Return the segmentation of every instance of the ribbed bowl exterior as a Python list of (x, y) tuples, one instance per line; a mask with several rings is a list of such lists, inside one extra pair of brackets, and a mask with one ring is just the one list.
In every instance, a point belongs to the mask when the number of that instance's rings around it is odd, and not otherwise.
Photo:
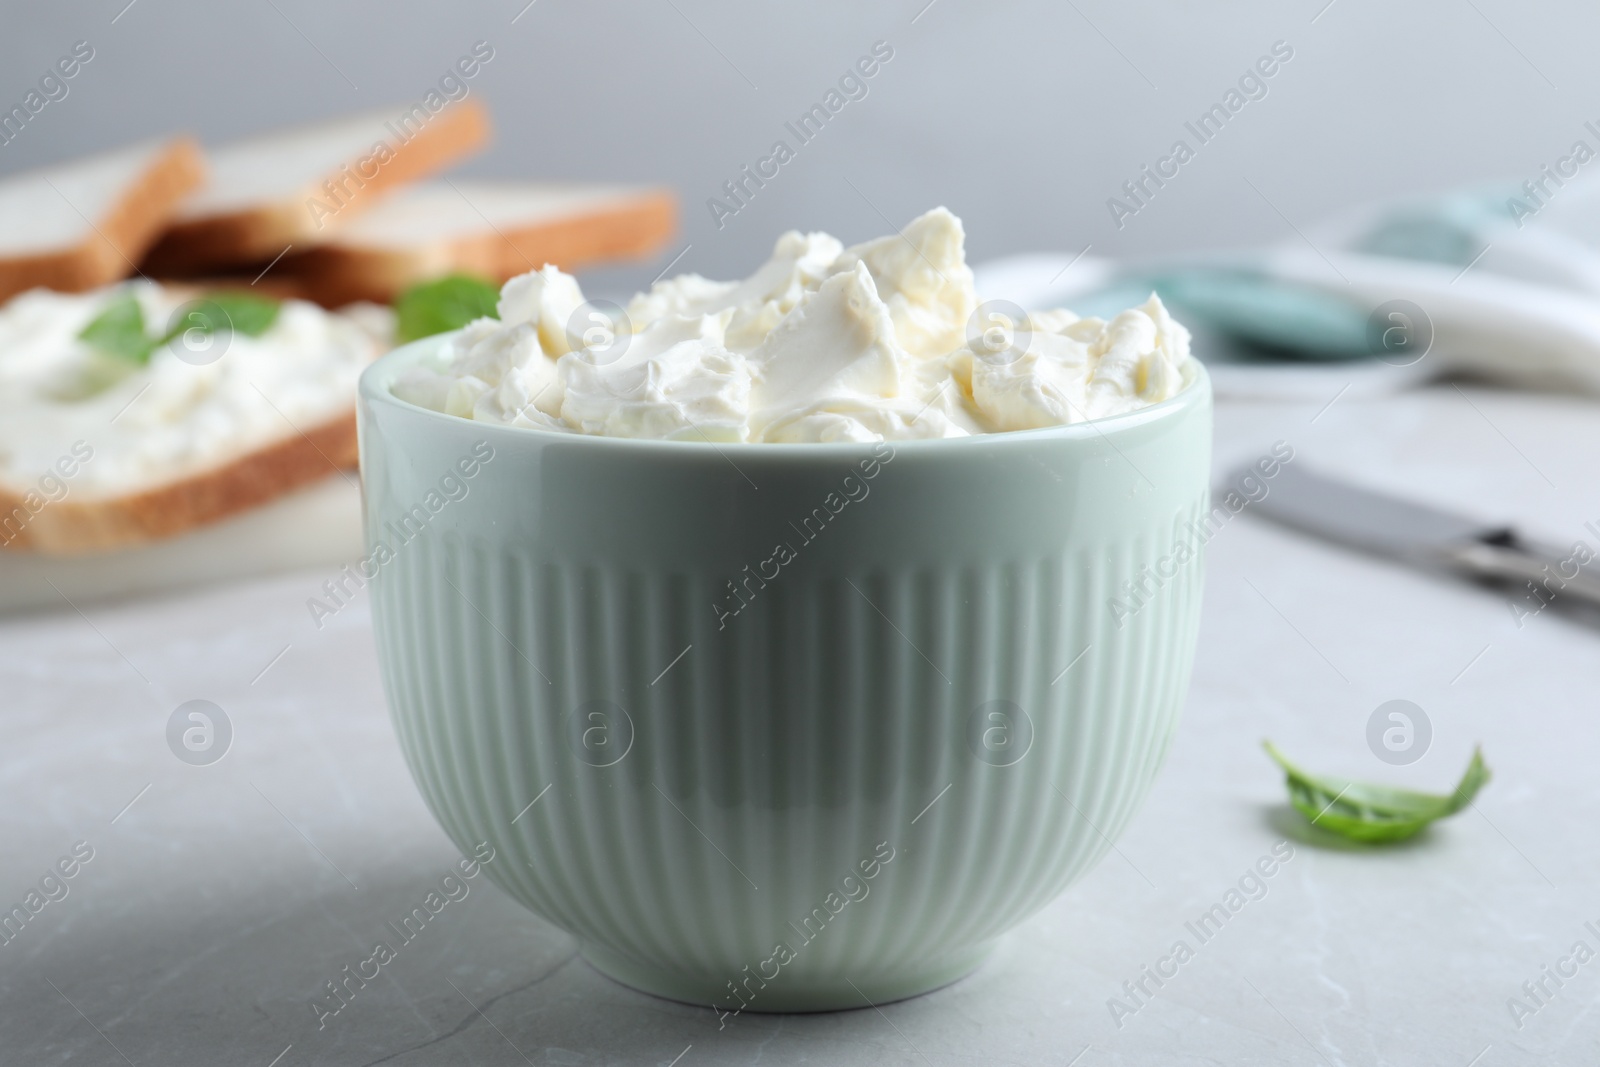
[(364, 378), (361, 429), (375, 624), (385, 685), (404, 755), (430, 807), (458, 846), (494, 845), (489, 877), (534, 912), (575, 935), (596, 967), (646, 991), (731, 1010), (812, 1010), (883, 1002), (949, 982), (977, 964), (998, 936), (1046, 904), (1105, 854), (1145, 797), (1174, 733), (1194, 650), (1203, 574), (1195, 526), (1205, 511), (1211, 408), (1203, 371), (1177, 400), (1100, 424), (988, 438), (872, 446), (720, 446), (578, 438), (484, 426), (413, 408), (388, 396), (387, 380), (434, 349), (427, 341), (389, 357)]

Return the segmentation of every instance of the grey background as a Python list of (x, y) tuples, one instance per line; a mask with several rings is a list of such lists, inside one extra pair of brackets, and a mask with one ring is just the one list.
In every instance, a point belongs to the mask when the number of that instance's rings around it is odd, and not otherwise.
[[(0, 688), (12, 704), (0, 796), (8, 902), (81, 836), (99, 856), (0, 960), (1, 1060), (34, 1063), (306, 1064), (632, 1063), (727, 1064), (1295, 1064), (1594, 1065), (1596, 964), (1518, 1032), (1504, 1005), (1597, 920), (1592, 688), (1600, 645), (1550, 611), (1519, 629), (1503, 602), (1479, 590), (1339, 552), (1243, 516), (1213, 542), (1194, 688), (1167, 767), (1119, 851), (1012, 937), (994, 964), (948, 989), (883, 1009), (798, 1018), (748, 1016), (724, 1033), (709, 1012), (633, 994), (574, 961), (570, 938), (483, 887), (329, 1032), (317, 1032), (305, 1000), (455, 858), (403, 769), (385, 713), (364, 604), (306, 640), (303, 599), (326, 575), (306, 573), (111, 608), (0, 622)], [(525, 0), (454, 5), (170, 0), (121, 1), (25, 6), (11, 0), (0, 23), (0, 105), (9, 107), (74, 40), (90, 39), (98, 56), (0, 157), (1, 174), (181, 128), (214, 139), (416, 98), (476, 39), (491, 41), (497, 56), (474, 85), (499, 122), (498, 143), (467, 170), (480, 175), (665, 182), (685, 199), (684, 238), (653, 266), (610, 274), (615, 285), (644, 282), (686, 243), (682, 267), (724, 277), (748, 270), (785, 226), (824, 227), (856, 240), (942, 200), (968, 220), (974, 258), (1048, 247), (1116, 256), (1284, 238), (1324, 214), (1375, 197), (1530, 174), (1566, 150), (1593, 109), (1595, 12), (1498, 0), (1335, 1), (1281, 3), (1156, 5), (1084, 0), (1046, 6), (947, 0), (859, 5), (652, 0), (628, 7), (541, 0), (511, 25)], [(1363, 402), (1218, 405), (1217, 470), (1227, 470), (1279, 437), (1334, 473), (1470, 513), (1510, 517), (1557, 541), (1585, 535), (1600, 432), (1588, 401), (1434, 389)], [(1316, 768), (1439, 791), (1481, 740), (1497, 777), (1472, 811), (1386, 854), (1308, 847), (1208, 953), (1120, 1032), (1104, 1003), (1291, 827), (1279, 778), (1254, 743), (1264, 735)], [(897, 51), (870, 89), (719, 234), (703, 202), (880, 37)], [(1119, 233), (1104, 201), (1280, 37), (1297, 51), (1270, 88)], [(234, 750), (212, 768), (183, 767), (165, 747), (166, 716), (191, 695), (216, 699), (238, 725)], [(1407, 768), (1384, 767), (1366, 748), (1365, 723), (1375, 705), (1400, 696), (1425, 706), (1437, 731), (1427, 757)]]
[[(170, 131), (191, 129), (208, 141), (420, 98), (453, 61), (481, 38), (496, 50), (472, 90), (492, 108), (499, 136), (462, 174), (665, 183), (683, 197), (683, 236), (655, 265), (607, 273), (610, 286), (642, 285), (684, 245), (693, 245), (677, 268), (723, 277), (747, 273), (784, 228), (826, 228), (851, 241), (878, 234), (941, 201), (966, 219), (973, 259), (1041, 248), (1117, 256), (1280, 239), (1339, 207), (1384, 196), (1529, 175), (1564, 152), (1599, 109), (1584, 110), (1600, 80), (1591, 59), (1600, 12), (1571, 3), (1520, 4), (1505, 0), (1438, 0), (1382, 5), (1363, 0), (1183, 4), (1084, 0), (1053, 4), (959, 0), (789, 4), (683, 0), (580, 4), (566, 0), (480, 0), (464, 3), (142, 0), (8, 6), (0, 47), (0, 100), (8, 109), (76, 39), (91, 41), (97, 57), (15, 142), (0, 147), (0, 174)], [(752, 163), (879, 38), (896, 49), (863, 100), (852, 103), (719, 233), (704, 202), (745, 163)], [(1280, 38), (1296, 53), (1254, 101), (1121, 231), (1113, 225), (1105, 203)]]

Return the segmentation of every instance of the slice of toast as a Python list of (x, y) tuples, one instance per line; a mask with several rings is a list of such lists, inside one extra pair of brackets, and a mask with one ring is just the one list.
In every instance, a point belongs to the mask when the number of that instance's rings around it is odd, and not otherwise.
[(143, 143), (75, 162), (20, 174), (0, 180), (0, 302), (35, 285), (72, 293), (94, 288), (128, 276), (190, 192), (204, 181), (206, 166), (198, 146), (188, 138)]
[(211, 151), (213, 180), (191, 200), (150, 253), (144, 268), (156, 276), (183, 277), (271, 259), (293, 245), (311, 246), (378, 200), (382, 193), (436, 172), (466, 157), (485, 143), (490, 133), (487, 111), (476, 99), (467, 99), (430, 114), (421, 104), (408, 109), (398, 106), (315, 126), (278, 131)]
[(163, 540), (96, 555), (46, 556), (36, 552), (0, 552), (0, 615), (32, 609), (66, 610), (118, 598), (164, 592), (211, 583), (311, 568), (324, 572), (305, 582), (308, 588), (364, 553), (359, 488), (331, 475), (247, 511)]
[(139, 491), (79, 499), (69, 495), (33, 510), (25, 490), (0, 484), (0, 548), (32, 551), (51, 556), (71, 556), (141, 545), (181, 534), (274, 500), (288, 492), (356, 465), (357, 453), (354, 410), (198, 473)]
[(145, 365), (92, 350), (78, 336), (86, 324), (121, 295), (133, 294), (153, 335), (162, 333), (198, 291), (137, 281), (123, 287), (74, 296), (35, 289), (0, 308), (0, 376), (9, 386), (0, 396), (0, 548), (63, 555), (99, 552), (164, 539), (257, 506), (313, 481), (340, 474), (356, 464), (355, 383), (360, 372), (388, 346), (389, 311), (365, 305), (335, 314), (303, 301), (283, 302), (272, 325), (258, 336), (226, 335), (221, 351), (181, 348), (187, 337), (156, 348)]
[(411, 284), (457, 270), (486, 277), (497, 284), (550, 262), (569, 271), (603, 262), (644, 257), (659, 251), (675, 231), (676, 199), (666, 190), (626, 187), (475, 182), (448, 180), (414, 186), (394, 193), (367, 212), (339, 227), (323, 245), (289, 256), (277, 268), (302, 279), (309, 296), (330, 308), (360, 299), (388, 303)]

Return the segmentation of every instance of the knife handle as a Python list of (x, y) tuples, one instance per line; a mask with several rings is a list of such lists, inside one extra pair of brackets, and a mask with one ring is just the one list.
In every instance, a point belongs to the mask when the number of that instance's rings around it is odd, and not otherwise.
[[(1558, 550), (1530, 545), (1509, 532), (1489, 541), (1472, 541), (1450, 546), (1443, 551), (1446, 561), (1457, 569), (1472, 576), (1504, 582), (1530, 581), (1542, 591), (1539, 595), (1542, 601), (1548, 593), (1552, 603), (1558, 603), (1564, 598), (1581, 601), (1600, 608), (1600, 576), (1586, 570), (1569, 555), (1565, 556)], [(1576, 571), (1570, 578), (1562, 571)]]

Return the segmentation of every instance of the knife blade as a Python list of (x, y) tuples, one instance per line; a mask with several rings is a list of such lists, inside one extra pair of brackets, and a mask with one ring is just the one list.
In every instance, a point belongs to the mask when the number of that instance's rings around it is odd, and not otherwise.
[(1275, 479), (1262, 479), (1252, 466), (1241, 467), (1230, 477), (1228, 487), (1237, 491), (1246, 475), (1268, 488), (1266, 494), (1251, 503), (1248, 509), (1287, 527), (1369, 554), (1428, 569), (1444, 570), (1500, 585), (1528, 582), (1545, 587), (1540, 599), (1577, 599), (1600, 608), (1600, 577), (1584, 566), (1595, 559), (1595, 552), (1577, 544), (1567, 551), (1527, 540), (1512, 525), (1485, 521), (1456, 514), (1326, 476), (1298, 463), (1281, 467)]

